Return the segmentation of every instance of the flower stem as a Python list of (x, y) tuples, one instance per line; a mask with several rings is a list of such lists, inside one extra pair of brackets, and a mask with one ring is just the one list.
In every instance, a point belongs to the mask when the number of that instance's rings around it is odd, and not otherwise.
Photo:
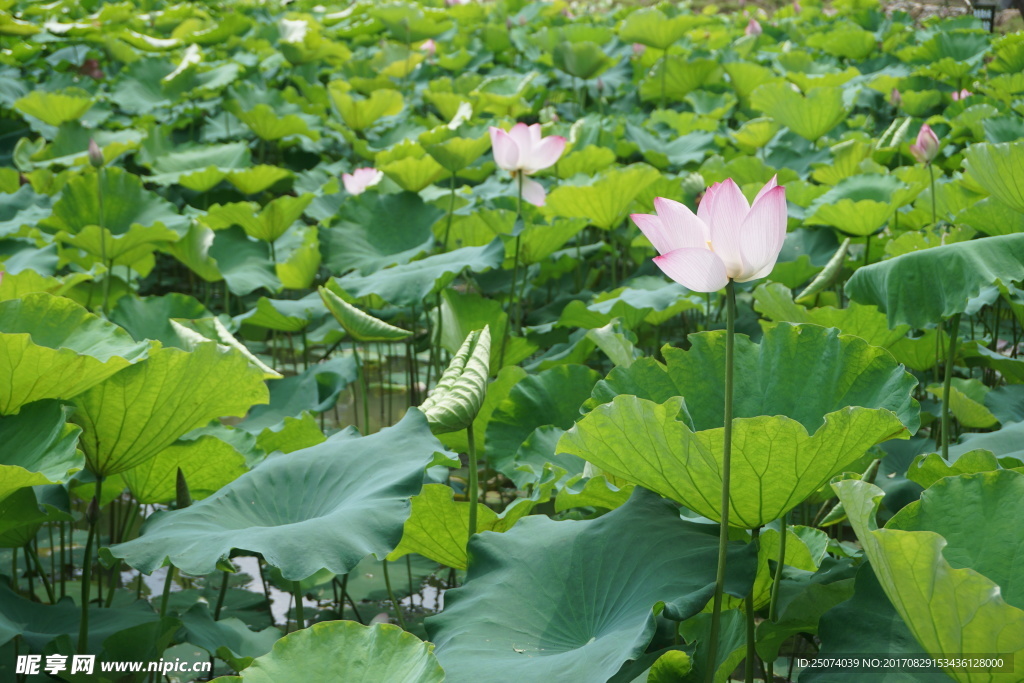
[(301, 586), (299, 581), (292, 581), (295, 600), (295, 607), (296, 631), (305, 628), (304, 607), (303, 603)]
[(401, 603), (397, 600), (393, 591), (389, 575), (388, 562), (385, 558), (383, 561), (383, 571), (387, 593), (395, 611), (396, 617), (402, 629), (407, 630), (402, 612)]
[(958, 313), (950, 318), (950, 327), (949, 331), (950, 341), (946, 361), (943, 387), (942, 406), (942, 440), (941, 447), (943, 460), (949, 461), (949, 445), (951, 429), (951, 421), (949, 408), (952, 374), (958, 342), (958, 333), (961, 315)]
[[(508, 341), (511, 335), (519, 266), (519, 258), (521, 242), (521, 231), (516, 237), (515, 244), (513, 272), (511, 286), (509, 294), (508, 319), (505, 332), (502, 338), (502, 342), (499, 357), (499, 368), (504, 365), (505, 352)], [(518, 189), (516, 222), (517, 224), (522, 215), (522, 199), (523, 175), (521, 171), (517, 174), (517, 185)]]
[(454, 171), (451, 175), (450, 186), (450, 190), (449, 207), (443, 243), (444, 251), (447, 252), (448, 248), (450, 231), (453, 218), (456, 195), (456, 179)]
[(474, 429), (472, 423), (467, 429), (468, 450), (469, 460), (468, 485), (468, 496), (470, 505), (469, 512), (469, 521), (468, 526), (470, 539), (476, 533), (477, 527), (477, 509), (479, 493), (478, 474), (478, 461), (476, 449)]
[(731, 279), (726, 286), (726, 319), (727, 325), (725, 379), (724, 422), (721, 513), (719, 547), (708, 654), (707, 683), (714, 683), (715, 663), (717, 654), (728, 543), (730, 491), (733, 391), (733, 368), (736, 307), (735, 284)]
[[(769, 620), (773, 623), (777, 621), (778, 615), (778, 602), (786, 549), (787, 529), (788, 512), (780, 519), (780, 546), (778, 560), (774, 575), (769, 606)], [(767, 671), (766, 680), (770, 682), (774, 680), (774, 660), (767, 662)]]
[[(746, 646), (745, 669), (745, 683), (753, 683), (754, 679), (754, 666), (757, 659), (755, 629), (755, 617), (753, 591), (745, 597), (746, 627)], [(760, 527), (753, 529), (751, 542), (756, 546), (759, 542)]]
[(932, 211), (932, 226), (937, 225), (937, 215), (935, 185), (935, 179), (934, 166), (929, 162), (928, 167), (930, 175), (930, 187)]
[(94, 497), (95, 510), (89, 510), (89, 530), (84, 554), (81, 595), (81, 614), (77, 647), (79, 655), (86, 653), (89, 624), (89, 616), (88, 609), (90, 597), (91, 579), (92, 549), (96, 534), (99, 515), (99, 509), (102, 499), (102, 476), (97, 476)]

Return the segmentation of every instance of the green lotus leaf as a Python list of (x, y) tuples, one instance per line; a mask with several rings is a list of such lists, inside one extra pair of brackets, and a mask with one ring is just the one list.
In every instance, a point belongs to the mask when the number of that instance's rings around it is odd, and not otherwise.
[(811, 47), (815, 47), (833, 56), (860, 61), (865, 59), (873, 53), (877, 46), (877, 41), (873, 33), (856, 26), (848, 26), (833, 30), (816, 33), (807, 37), (806, 44)]
[(203, 600), (194, 604), (179, 616), (186, 633), (186, 642), (204, 649), (212, 656), (219, 657), (236, 670), (242, 670), (249, 666), (255, 658), (269, 653), (275, 644), (284, 634), (277, 628), (269, 626), (257, 632), (253, 631), (248, 624), (236, 617), (223, 618), (228, 605), (226, 600), (220, 619), (214, 621), (210, 605)]
[(106, 261), (113, 265), (134, 265), (140, 260), (158, 248), (179, 239), (179, 234), (161, 225), (146, 227), (135, 225), (125, 233), (120, 235), (113, 234), (108, 230), (99, 226), (93, 225), (83, 227), (74, 236), (62, 232), (57, 235), (57, 241), (82, 249), (97, 259)]
[(178, 440), (141, 464), (125, 471), (121, 475), (135, 499), (141, 504), (163, 504), (176, 500), (177, 471), (181, 471), (188, 485), (192, 500), (199, 500), (207, 497), (246, 472), (245, 457), (232, 446), (211, 435), (205, 435), (195, 440)]
[(109, 476), (135, 467), (158, 454), (186, 432), (205, 425), (212, 419), (228, 416), (243, 417), (253, 404), (268, 402), (268, 393), (260, 370), (250, 365), (248, 359), (233, 350), (224, 350), (215, 343), (200, 344), (192, 353), (170, 348), (154, 348), (146, 360), (129, 367), (76, 397), (74, 421), (84, 428), (81, 443), (90, 470), (98, 475)]
[(553, 52), (553, 65), (558, 69), (574, 77), (586, 80), (595, 78), (606, 71), (615, 64), (615, 60), (608, 56), (599, 44), (592, 41), (562, 41), (555, 46)]
[(440, 433), (463, 430), (471, 426), (479, 411), (485, 397), (490, 366), (491, 338), (489, 326), (473, 332), (468, 335), (431, 392), (420, 407), (434, 433)]
[(170, 326), (174, 335), (178, 342), (172, 345), (187, 351), (193, 351), (199, 345), (209, 341), (215, 342), (223, 349), (227, 348), (235, 350), (247, 358), (252, 366), (260, 370), (263, 374), (264, 379), (281, 379), (282, 375), (262, 361), (230, 333), (218, 317), (213, 316), (199, 319), (169, 319)]
[(321, 314), (323, 310), (316, 299), (311, 297), (296, 300), (286, 299), (269, 299), (265, 297), (259, 297), (255, 307), (235, 318), (237, 323), (255, 326), (267, 329), (288, 332), (298, 332), (308, 327), (315, 316)]
[(324, 287), (318, 289), (321, 298), (326, 307), (342, 326), (352, 339), (363, 342), (380, 341), (395, 341), (408, 338), (412, 333), (408, 331), (389, 324), (358, 309), (345, 301), (340, 297)]
[(52, 505), (43, 504), (33, 487), (22, 487), (0, 500), (0, 548), (21, 548), (34, 539), (44, 523), (70, 521), (74, 520), (71, 515), (60, 511)]
[(15, 414), (25, 404), (45, 398), (69, 399), (98, 384), (127, 366), (146, 357), (148, 344), (134, 342), (128, 334), (116, 326), (101, 319), (69, 299), (44, 293), (31, 293), (23, 298), (0, 302), (0, 347), (7, 361), (0, 372), (0, 414)]
[(848, 111), (843, 99), (843, 88), (837, 86), (813, 88), (806, 93), (797, 92), (787, 82), (764, 84), (755, 89), (750, 96), (752, 107), (765, 113), (803, 138), (813, 142), (825, 135), (846, 118)]
[[(988, 472), (1002, 469), (999, 459), (989, 450), (977, 449), (958, 454), (951, 462), (947, 462), (937, 453), (917, 456), (911, 464), (907, 472), (907, 478), (927, 488), (945, 477), (953, 477), (963, 474), (975, 474), (981, 472)], [(1024, 468), (1008, 468), (1024, 474)], [(1013, 458), (1006, 458), (1008, 462), (1013, 462)]]
[(273, 242), (283, 235), (301, 216), (314, 197), (309, 193), (297, 197), (283, 196), (273, 200), (261, 209), (256, 203), (244, 202), (213, 206), (200, 220), (209, 227), (215, 230), (220, 230), (235, 225), (240, 226), (249, 236), (268, 242)]
[[(985, 396), (990, 389), (977, 379), (952, 378), (950, 390), (949, 405), (950, 410), (959, 422), (965, 427), (973, 429), (983, 429), (990, 428), (998, 424), (998, 420), (985, 405)], [(943, 393), (943, 384), (936, 383), (927, 386), (926, 390), (941, 400)]]
[(626, 138), (639, 146), (645, 160), (660, 169), (664, 170), (670, 167), (683, 167), (689, 164), (702, 161), (707, 151), (714, 147), (714, 136), (709, 132), (694, 132), (665, 141), (660, 136), (647, 132), (644, 128), (626, 122)]
[[(964, 654), (990, 652), (1018, 658), (1024, 655), (1024, 587), (1014, 566), (1013, 549), (1020, 545), (1020, 528), (1011, 521), (1019, 516), (1024, 496), (1024, 475), (1005, 470), (942, 479), (924, 492), (920, 500), (904, 508), (882, 529), (877, 528), (874, 520), (883, 492), (877, 486), (856, 480), (841, 481), (833, 484), (882, 588), (924, 651), (936, 657), (958, 657)], [(956, 681), (1016, 681), (1020, 676), (1012, 672), (945, 670)], [(990, 552), (993, 547), (1007, 549), (1001, 552)]]
[(894, 176), (874, 174), (852, 175), (839, 181), (836, 186), (814, 200), (807, 210), (808, 222), (833, 226), (850, 235), (863, 236), (875, 233), (888, 221), (900, 206), (912, 200), (917, 194), (915, 189), (909, 187)]
[(356, 98), (336, 87), (328, 86), (330, 97), (346, 125), (353, 130), (361, 131), (370, 127), (383, 117), (388, 116), (394, 116), (400, 113), (405, 105), (402, 95), (398, 90), (388, 89), (375, 90), (366, 98)]
[(367, 626), (351, 621), (331, 621), (316, 624), (283, 637), (275, 643), (270, 653), (257, 658), (237, 676), (222, 677), (215, 680), (225, 683), (331, 683), (339, 680), (386, 681), (390, 683), (440, 683), (447, 680), (429, 645), (421, 641), (414, 635), (392, 624), (377, 624)]
[(340, 202), (342, 195), (333, 195), (340, 203), (327, 205), (327, 197), (319, 198), (310, 205), (310, 216), (324, 221), (331, 220), (330, 228), (321, 228), (320, 234), (324, 263), (334, 274), (341, 274), (356, 268), (364, 276), (388, 266), (404, 264), (429, 250), (433, 243), (430, 227), (443, 215), (443, 211), (423, 202), (417, 194), (406, 192), (397, 194), (381, 195), (366, 193)]
[(452, 173), (457, 173), (471, 164), (491, 148), (491, 143), (489, 135), (484, 135), (474, 138), (457, 137), (454, 132), (444, 127), (422, 134), (419, 139), (426, 152), (446, 170)]
[(1016, 422), (1005, 425), (997, 431), (980, 433), (969, 433), (964, 435), (958, 444), (950, 444), (950, 458), (954, 461), (966, 453), (979, 449), (989, 450), (997, 457), (1010, 457), (1024, 461), (1024, 422)]
[[(852, 597), (829, 610), (820, 617), (817, 632), (822, 644), (817, 657), (824, 658), (836, 657), (849, 658), (865, 656), (871, 658), (921, 658), (921, 649), (880, 586), (870, 564), (864, 563), (855, 578)], [(945, 672), (908, 671), (895, 668), (868, 674), (872, 683), (947, 683), (950, 679)], [(800, 672), (800, 680), (812, 683), (833, 683), (838, 676), (834, 667), (817, 667)], [(853, 678), (848, 674), (842, 678)]]
[(996, 144), (982, 143), (971, 145), (964, 153), (964, 168), (969, 179), (1004, 204), (1020, 212), (1024, 212), (1024, 180), (1021, 179), (1024, 172), (1024, 141)]
[(602, 327), (619, 317), (627, 328), (634, 329), (641, 323), (660, 325), (686, 311), (702, 308), (705, 304), (694, 296), (682, 297), (679, 285), (673, 282), (667, 283), (661, 278), (633, 278), (629, 286), (615, 289), (598, 294), (591, 303), (586, 304), (582, 301), (571, 301), (563, 310), (557, 324), (564, 327), (592, 329)]
[[(891, 411), (850, 407), (825, 415), (823, 425), (811, 435), (802, 424), (786, 416), (738, 418), (733, 423), (730, 525), (753, 529), (781, 517), (842, 471), (854, 464), (875, 444), (906, 433), (898, 418)], [(711, 519), (721, 519), (723, 428), (694, 432), (678, 418), (684, 404), (679, 397), (660, 404), (633, 396), (617, 396), (611, 403), (599, 406), (568, 431), (559, 442), (557, 451), (577, 455), (606, 472), (664, 495)]]
[(320, 132), (310, 129), (306, 121), (297, 114), (288, 114), (282, 115), (274, 110), (270, 105), (261, 103), (245, 111), (237, 100), (225, 99), (224, 108), (249, 127), (256, 136), (265, 141), (275, 141), (288, 136), (304, 136), (313, 140), (319, 140)]
[(19, 489), (30, 486), (66, 482), (71, 473), (84, 467), (84, 461), (76, 446), (80, 429), (68, 423), (65, 409), (56, 401), (45, 400), (35, 402), (23, 407), (17, 415), (0, 416), (0, 443), (4, 444), (0, 461), (0, 501)]
[[(102, 173), (89, 173), (75, 176), (69, 180), (54, 206), (52, 215), (40, 223), (50, 230), (76, 234), (92, 226), (99, 226), (113, 235), (124, 235), (137, 228), (161, 228), (163, 232), (170, 231), (179, 236), (184, 235), (190, 219), (180, 215), (176, 207), (161, 197), (144, 189), (140, 178), (119, 168), (105, 168)], [(101, 192), (103, 197), (102, 206), (99, 197)]]
[(406, 156), (402, 158), (390, 161), (383, 161), (378, 157), (378, 168), (387, 176), (403, 189), (409, 192), (419, 192), (445, 175), (443, 166), (422, 151), (416, 156)]
[(496, 239), (487, 245), (478, 247), (465, 247), (440, 254), (432, 255), (417, 261), (380, 270), (365, 276), (354, 274), (335, 279), (337, 286), (352, 297), (359, 298), (374, 294), (390, 303), (401, 306), (418, 305), (430, 295), (447, 287), (464, 268), (476, 273), (501, 266), (505, 250), (502, 240)]
[(560, 185), (548, 195), (544, 211), (548, 215), (572, 218), (588, 218), (593, 225), (605, 230), (610, 230), (622, 223), (634, 199), (659, 177), (657, 170), (645, 164), (635, 164), (605, 172), (592, 185), (580, 186)]
[(589, 175), (595, 175), (605, 170), (615, 162), (616, 158), (615, 152), (608, 148), (595, 145), (590, 145), (580, 149), (575, 149), (558, 160), (557, 164), (551, 169), (560, 179), (568, 179), (578, 174)]
[(298, 374), (270, 382), (270, 404), (254, 407), (247, 418), (239, 424), (239, 428), (253, 434), (260, 434), (269, 428), (278, 429), (286, 419), (301, 414), (305, 411), (322, 412), (333, 407), (342, 391), (357, 379), (358, 371), (354, 358), (350, 355), (337, 355), (329, 360), (311, 365), (309, 369)]
[[(606, 681), (625, 663), (642, 655), (656, 631), (655, 615), (664, 604), (664, 615), (678, 621), (697, 614), (713, 595), (717, 537), (713, 528), (681, 521), (676, 507), (646, 491), (637, 490), (626, 504), (595, 520), (557, 522), (541, 515), (527, 517), (503, 534), (482, 533), (469, 540), (470, 564), (465, 585), (445, 594), (445, 611), (425, 621), (429, 637), (437, 646), (437, 655), (451, 683), (485, 680), (498, 668), (505, 679), (530, 681), (553, 680)], [(739, 597), (749, 591), (754, 572), (752, 547), (733, 542), (729, 549), (726, 591)]]
[(258, 436), (256, 442), (257, 447), (269, 454), (278, 451), (284, 453), (289, 453), (323, 443), (326, 439), (311, 411), (303, 411), (300, 417), (286, 417), (279, 427), (266, 427)]
[[(466, 570), (468, 557), (466, 545), (469, 539), (469, 503), (454, 501), (454, 491), (448, 486), (440, 484), (426, 484), (420, 494), (411, 499), (412, 511), (405, 523), (402, 540), (398, 546), (388, 557), (388, 561), (394, 561), (410, 553), (416, 553), (446, 566)], [(477, 532), (487, 531), (504, 532), (533, 509), (533, 501), (522, 500), (509, 508), (500, 516), (482, 503), (478, 503)]]
[(514, 458), (518, 450), (536, 428), (549, 425), (564, 429), (571, 427), (580, 414), (580, 407), (588, 397), (599, 376), (597, 372), (582, 365), (568, 364), (556, 366), (520, 380), (494, 410), (486, 429), (486, 452), (489, 466), (511, 476), (516, 466)]
[(993, 197), (988, 197), (971, 205), (956, 215), (955, 222), (991, 236), (1005, 235), (1024, 232), (1024, 213), (1015, 210)]
[(92, 107), (94, 100), (92, 96), (82, 90), (76, 88), (60, 92), (48, 92), (41, 90), (34, 90), (24, 97), (17, 100), (13, 103), (13, 108), (23, 113), (38, 119), (51, 126), (59, 126), (67, 122), (79, 120)]
[(294, 231), (289, 235), (293, 238), (301, 238), (301, 242), (287, 254), (280, 256), (275, 266), (276, 275), (285, 289), (298, 290), (308, 289), (312, 284), (319, 270), (322, 260), (320, 247), (319, 234), (317, 228), (311, 226)]
[(229, 172), (226, 176), (227, 181), (244, 194), (257, 194), (266, 190), (283, 180), (294, 178), (294, 173), (284, 168), (268, 165), (259, 165), (254, 167)]
[(907, 324), (914, 328), (921, 328), (967, 310), (969, 301), (980, 293), (983, 288), (998, 283), (1008, 284), (1024, 279), (1024, 234), (1013, 234), (955, 243), (906, 254), (858, 269), (846, 284), (845, 291), (850, 298), (861, 303), (875, 305), (887, 315), (889, 326), (893, 328), (900, 324)]
[(639, 43), (660, 50), (664, 50), (683, 37), (690, 30), (704, 23), (701, 17), (686, 15), (681, 15), (670, 18), (657, 8), (652, 7), (640, 9), (629, 14), (618, 29), (619, 39), (625, 43)]
[[(409, 499), (420, 491), (425, 469), (440, 447), (419, 410), (411, 409), (399, 424), (365, 437), (353, 437), (344, 433), (314, 447), (271, 458), (203, 500), (181, 510), (159, 513), (149, 518), (139, 538), (108, 548), (111, 555), (148, 574), (168, 560), (185, 573), (204, 575), (215, 571), (218, 562), (236, 548), (259, 552), (289, 580), (301, 580), (322, 569), (344, 575), (371, 552), (382, 558), (399, 544), (403, 525), (410, 512)], [(311, 535), (320, 540), (312, 546), (308, 541)]]
[(718, 61), (710, 59), (696, 59), (670, 53), (667, 58), (659, 60), (640, 83), (639, 91), (641, 100), (646, 102), (666, 99), (672, 101), (682, 101), (687, 95), (709, 82), (719, 69)]
[(167, 186), (177, 183), (201, 193), (211, 189), (235, 170), (249, 167), (251, 163), (251, 156), (248, 145), (241, 142), (193, 147), (179, 151), (168, 145), (159, 147), (150, 141), (158, 138), (148, 138), (140, 154), (141, 162), (152, 169), (153, 175), (145, 178), (146, 182)]
[(893, 329), (889, 329), (886, 316), (873, 306), (850, 302), (847, 308), (838, 308), (831, 306), (808, 308), (794, 302), (791, 291), (783, 285), (776, 283), (770, 283), (758, 287), (754, 292), (755, 309), (773, 322), (807, 323), (839, 329), (843, 334), (852, 335), (863, 339), (871, 345), (886, 348), (904, 338), (909, 329), (908, 325), (900, 325)]

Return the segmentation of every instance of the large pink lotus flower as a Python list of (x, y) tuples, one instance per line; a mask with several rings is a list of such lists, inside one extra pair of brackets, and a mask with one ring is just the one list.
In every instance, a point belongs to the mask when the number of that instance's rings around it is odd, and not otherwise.
[(774, 176), (759, 192), (751, 206), (732, 178), (712, 185), (701, 200), (696, 216), (688, 207), (678, 202), (660, 197), (654, 200), (656, 215), (634, 214), (630, 217), (659, 252), (654, 261), (670, 278), (692, 291), (715, 292), (725, 287), (729, 280), (743, 282), (765, 277), (773, 269), (785, 239), (787, 222), (787, 210), (784, 187), (778, 185)]
[(919, 163), (930, 164), (937, 154), (940, 148), (940, 144), (937, 136), (928, 124), (923, 124), (920, 130), (915, 143), (910, 146), (909, 150), (914, 157)]
[(383, 177), (383, 173), (375, 168), (369, 167), (355, 169), (351, 174), (345, 173), (342, 174), (342, 181), (347, 192), (352, 195), (358, 195), (364, 192), (369, 188), (379, 183)]
[(511, 173), (514, 178), (518, 178), (518, 174), (522, 172), (522, 198), (537, 206), (544, 206), (546, 197), (542, 184), (525, 177), (551, 166), (557, 161), (563, 152), (566, 144), (566, 139), (560, 136), (541, 137), (541, 124), (532, 124), (518, 123), (508, 132), (495, 127), (489, 127), (494, 158), (499, 167)]

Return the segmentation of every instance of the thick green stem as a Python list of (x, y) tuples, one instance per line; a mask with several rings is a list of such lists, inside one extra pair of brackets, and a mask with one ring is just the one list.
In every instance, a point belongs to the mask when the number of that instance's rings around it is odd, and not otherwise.
[(359, 379), (359, 386), (362, 397), (363, 416), (364, 420), (363, 429), (365, 435), (370, 433), (369, 420), (368, 382), (367, 382), (357, 349), (356, 340), (352, 338), (352, 349)]
[(385, 558), (383, 562), (383, 571), (387, 593), (396, 613), (396, 617), (402, 629), (407, 630), (402, 612), (401, 603), (397, 600), (393, 591), (389, 575), (388, 566), (388, 562)]
[[(509, 338), (511, 334), (513, 321), (513, 308), (515, 304), (516, 288), (518, 276), (520, 248), (521, 244), (521, 231), (516, 237), (514, 253), (514, 260), (512, 280), (509, 294), (508, 319), (506, 326), (505, 333), (502, 337), (502, 341), (499, 356), (499, 367), (504, 365), (505, 352)], [(522, 216), (522, 197), (523, 175), (520, 171), (517, 176), (517, 184), (518, 190), (516, 224)]]
[(304, 608), (303, 602), (301, 586), (299, 581), (292, 581), (295, 601), (295, 608), (296, 630), (300, 630), (305, 628)]
[(727, 323), (724, 410), (723, 454), (721, 512), (719, 547), (714, 598), (707, 660), (709, 664), (706, 679), (707, 683), (713, 683), (718, 645), (722, 603), (725, 578), (729, 527), (728, 523), (730, 499), (731, 451), (732, 431), (734, 343), (736, 309), (735, 286), (731, 279), (726, 286), (726, 319)]
[(451, 228), (453, 218), (456, 195), (456, 178), (455, 173), (452, 173), (450, 181), (450, 193), (448, 213), (443, 243), (444, 251), (447, 252), (449, 243), (450, 230)]
[(949, 446), (951, 431), (951, 420), (949, 408), (950, 395), (952, 376), (956, 353), (958, 346), (958, 333), (961, 315), (958, 313), (951, 317), (949, 333), (950, 341), (946, 360), (942, 401), (942, 441), (941, 446), (943, 459), (949, 461)]
[(469, 512), (469, 537), (471, 538), (476, 533), (477, 527), (477, 509), (479, 493), (478, 476), (478, 462), (473, 425), (470, 425), (467, 429), (468, 450), (469, 460), (468, 487), (468, 496), (470, 505)]
[(55, 595), (51, 585), (47, 577), (37, 552), (32, 546), (31, 541), (24, 546), (26, 557), (31, 557), (36, 568), (36, 572), (42, 582), (50, 604), (56, 603)]
[(935, 186), (935, 177), (934, 168), (930, 162), (928, 166), (930, 177), (931, 204), (932, 208), (932, 226), (937, 225), (937, 208)]
[[(778, 613), (778, 602), (786, 549), (786, 541), (788, 533), (787, 528), (788, 512), (780, 519), (780, 547), (777, 565), (774, 573), (769, 606), (769, 620), (773, 623), (777, 621)], [(766, 680), (770, 682), (774, 680), (774, 660), (767, 662), (767, 667)]]
[(88, 608), (90, 599), (91, 581), (92, 548), (96, 535), (99, 516), (99, 509), (102, 499), (102, 477), (97, 475), (94, 498), (88, 509), (87, 515), (89, 519), (89, 530), (84, 554), (81, 595), (81, 615), (77, 650), (81, 654), (86, 653), (89, 625), (89, 617)]
[(229, 573), (223, 570), (222, 575), (222, 581), (219, 592), (217, 602), (215, 606), (214, 617), (215, 621), (219, 620), (225, 599), (228, 586)]
[[(746, 630), (745, 683), (753, 683), (754, 679), (754, 666), (757, 659), (755, 629), (755, 616), (753, 591), (745, 597)], [(757, 546), (759, 539), (760, 528), (756, 528), (752, 530), (752, 538), (751, 542)]]

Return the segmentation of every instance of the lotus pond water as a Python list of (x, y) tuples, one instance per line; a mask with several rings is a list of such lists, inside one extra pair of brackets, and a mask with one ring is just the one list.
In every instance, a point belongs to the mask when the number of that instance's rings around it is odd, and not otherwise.
[(1024, 34), (991, 34), (971, 15), (921, 21), (871, 0), (806, 1), (777, 7), (542, 1), (249, 2), (0, 2), (0, 681), (501, 682), (947, 681), (1013, 683), (1024, 679), (1024, 239)]

